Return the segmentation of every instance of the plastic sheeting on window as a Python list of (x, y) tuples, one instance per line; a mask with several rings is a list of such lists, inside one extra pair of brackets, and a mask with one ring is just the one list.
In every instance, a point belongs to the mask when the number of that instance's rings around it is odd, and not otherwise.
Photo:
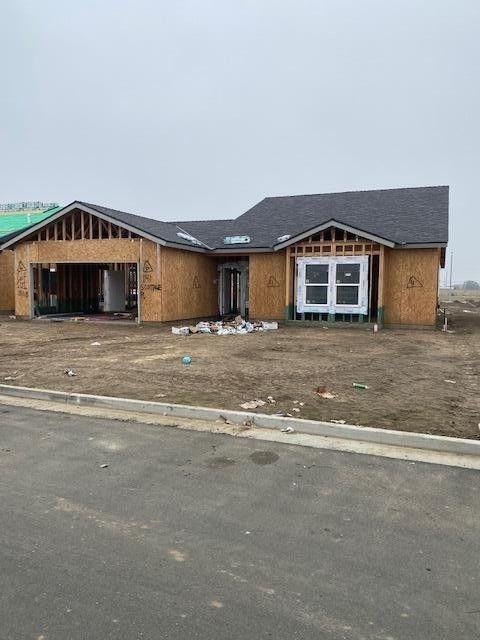
[[(350, 313), (367, 315), (368, 311), (368, 256), (327, 256), (323, 257), (297, 257), (297, 297), (296, 308), (299, 313), (309, 312), (326, 313)], [(315, 270), (307, 270), (308, 265), (328, 265), (328, 278), (320, 276), (320, 270), (316, 274)], [(337, 275), (337, 265), (352, 265), (352, 270), (339, 269)], [(307, 271), (311, 271), (308, 278)], [(353, 269), (353, 265), (359, 266)]]

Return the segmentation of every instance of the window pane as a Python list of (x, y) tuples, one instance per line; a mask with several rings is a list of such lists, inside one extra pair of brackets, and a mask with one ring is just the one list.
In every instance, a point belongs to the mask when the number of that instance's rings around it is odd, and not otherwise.
[(359, 287), (355, 286), (337, 286), (337, 304), (352, 305), (358, 305), (358, 297)]
[(360, 264), (337, 264), (336, 269), (336, 284), (358, 284), (360, 280)]
[(305, 281), (306, 284), (328, 284), (328, 278), (329, 264), (306, 264)]
[(328, 287), (324, 286), (306, 286), (306, 304), (318, 304), (327, 305), (327, 293)]

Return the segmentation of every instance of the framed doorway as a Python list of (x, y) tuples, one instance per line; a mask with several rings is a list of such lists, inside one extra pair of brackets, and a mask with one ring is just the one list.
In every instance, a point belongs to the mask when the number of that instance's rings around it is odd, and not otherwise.
[(219, 308), (221, 316), (236, 315), (248, 316), (248, 258), (236, 261), (222, 263), (218, 265), (219, 276)]

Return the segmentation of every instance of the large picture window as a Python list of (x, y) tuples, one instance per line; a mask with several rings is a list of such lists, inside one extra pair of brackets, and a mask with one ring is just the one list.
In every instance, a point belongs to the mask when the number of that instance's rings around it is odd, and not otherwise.
[(368, 314), (368, 256), (339, 256), (333, 257), (297, 258), (297, 309), (299, 313), (308, 312), (351, 313)]

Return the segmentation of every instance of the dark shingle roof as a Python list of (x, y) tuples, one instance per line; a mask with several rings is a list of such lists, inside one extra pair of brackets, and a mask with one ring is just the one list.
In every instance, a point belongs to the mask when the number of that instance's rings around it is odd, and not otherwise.
[[(177, 235), (182, 230), (173, 222), (165, 222), (158, 220), (97, 205), (81, 201), (79, 203), (99, 212), (116, 220), (121, 223), (127, 224), (137, 229), (167, 242), (189, 246), (193, 243)], [(203, 242), (201, 238), (196, 238), (201, 242)]]
[[(84, 202), (78, 203), (156, 238), (177, 245), (210, 249), (229, 249), (233, 251), (264, 248), (271, 249), (280, 243), (279, 238), (287, 235), (293, 238), (331, 221), (343, 224), (361, 232), (382, 238), (396, 244), (446, 244), (448, 240), (448, 208), (449, 190), (448, 186), (404, 188), (308, 195), (267, 197), (236, 219), (165, 222)], [(225, 236), (246, 236), (251, 237), (248, 244), (229, 245), (224, 243)], [(186, 232), (201, 242), (202, 246), (177, 234)], [(1, 238), (3, 243), (20, 232)]]
[(252, 241), (244, 247), (267, 248), (278, 244), (278, 238), (285, 235), (296, 236), (332, 220), (398, 244), (446, 243), (448, 239), (448, 186), (406, 188), (292, 196), (268, 197), (234, 220), (183, 222), (177, 222), (191, 233), (207, 241), (210, 246), (217, 248), (225, 247), (223, 240), (224, 235), (249, 235)]

